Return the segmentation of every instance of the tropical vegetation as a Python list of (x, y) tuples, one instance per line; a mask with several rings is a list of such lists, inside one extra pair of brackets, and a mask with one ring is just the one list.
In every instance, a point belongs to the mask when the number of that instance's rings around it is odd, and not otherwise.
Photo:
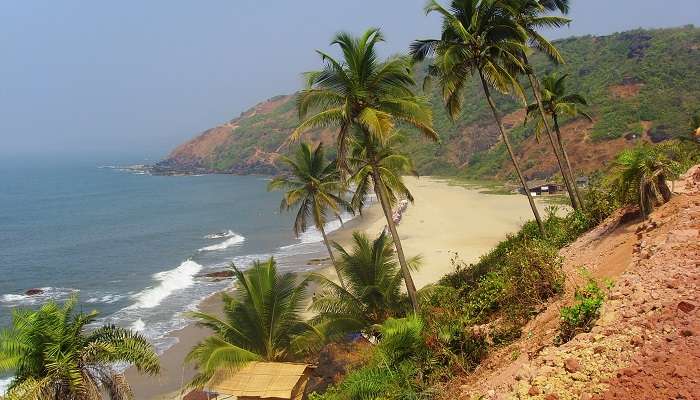
[[(379, 29), (370, 29), (358, 38), (346, 33), (338, 33), (331, 43), (339, 47), (343, 57), (341, 61), (321, 51), (317, 51), (325, 65), (321, 70), (306, 73), (307, 87), (299, 93), (297, 105), (301, 122), (291, 135), (290, 139), (299, 139), (304, 132), (314, 128), (337, 127), (337, 164), (341, 172), (349, 172), (347, 155), (350, 142), (356, 136), (365, 146), (364, 153), (370, 160), (379, 149), (374, 144), (381, 144), (393, 133), (397, 123), (401, 122), (417, 129), (428, 139), (438, 141), (438, 135), (432, 127), (432, 113), (425, 100), (414, 93), (415, 82), (413, 76), (410, 61), (407, 57), (396, 56), (380, 61), (376, 53), (376, 45), (385, 40)], [(387, 224), (392, 237), (408, 294), (414, 309), (418, 309), (416, 290), (393, 218), (390, 198), (385, 186), (376, 183), (383, 182), (382, 169), (372, 167), (369, 172), (377, 190), (376, 194), (384, 212)]]
[(0, 372), (13, 373), (14, 377), (5, 396), (6, 400), (47, 400), (51, 399), (80, 400), (102, 400), (104, 395), (113, 400), (125, 400), (135, 398), (122, 371), (116, 368), (118, 364), (135, 366), (139, 372), (154, 376), (160, 371), (159, 360), (152, 346), (146, 338), (135, 332), (108, 324), (89, 331), (88, 326), (95, 323), (99, 314), (95, 311), (88, 313), (76, 312), (77, 297), (73, 297), (61, 305), (51, 302), (44, 303), (38, 310), (18, 309), (13, 310), (13, 326), (0, 332)]
[[(349, 252), (338, 244), (334, 244), (340, 255), (340, 270), (347, 285), (343, 288), (321, 274), (312, 274), (311, 279), (317, 283), (321, 290), (317, 292), (309, 309), (316, 315), (309, 321), (328, 338), (337, 338), (349, 332), (358, 332), (363, 331), (372, 334), (380, 324), (390, 317), (396, 317), (405, 315), (410, 306), (405, 295), (402, 294), (402, 276), (391, 240), (384, 232), (372, 241), (363, 233), (353, 232), (353, 248)], [(412, 270), (417, 269), (421, 260), (416, 257), (407, 261)]]
[(325, 158), (323, 143), (319, 143), (313, 151), (307, 143), (302, 143), (293, 158), (281, 157), (281, 161), (287, 165), (291, 171), (289, 175), (276, 177), (268, 184), (268, 190), (286, 190), (280, 205), (280, 210), (288, 210), (292, 208), (298, 208), (294, 222), (294, 233), (298, 236), (309, 228), (309, 218), (312, 218), (314, 226), (321, 234), (332, 264), (335, 268), (340, 284), (344, 287), (343, 279), (338, 267), (327, 236), (325, 226), (328, 220), (328, 213), (342, 222), (341, 215), (342, 211), (354, 212), (349, 203), (342, 198), (343, 186), (340, 180), (340, 174), (334, 162), (328, 162)]
[(477, 75), (487, 101), (524, 193), (528, 200), (536, 221), (544, 233), (540, 215), (503, 124), (502, 115), (497, 108), (491, 93), (492, 88), (504, 94), (511, 94), (524, 99), (524, 95), (516, 74), (524, 71), (522, 56), (526, 49), (527, 33), (514, 20), (514, 15), (504, 2), (492, 0), (451, 1), (449, 11), (434, 0), (430, 0), (425, 9), (427, 14), (435, 12), (443, 17), (441, 37), (437, 39), (418, 40), (411, 44), (411, 53), (416, 61), (422, 61), (431, 56), (435, 56), (433, 62), (428, 68), (428, 76), (435, 76), (439, 81), (445, 106), (450, 116), (454, 118), (462, 112), (462, 105), (466, 83), (473, 75)]
[(193, 312), (191, 315), (199, 325), (210, 329), (214, 333), (196, 345), (187, 356), (186, 361), (197, 365), (197, 374), (189, 384), (194, 387), (201, 387), (216, 375), (217, 371), (233, 371), (252, 361), (283, 361), (291, 359), (306, 349), (296, 346), (297, 337), (314, 336), (314, 330), (304, 319), (302, 315), (307, 297), (307, 281), (299, 280), (293, 273), (279, 273), (274, 258), (264, 262), (255, 262), (247, 271), (242, 271), (234, 265), (231, 266), (236, 280), (234, 295), (222, 294), (224, 313), (223, 317), (203, 312)]

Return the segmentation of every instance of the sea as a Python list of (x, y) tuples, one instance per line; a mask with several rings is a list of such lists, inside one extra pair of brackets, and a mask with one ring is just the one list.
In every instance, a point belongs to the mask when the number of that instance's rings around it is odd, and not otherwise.
[[(37, 307), (47, 301), (62, 302), (74, 295), (78, 296), (80, 311), (99, 310), (99, 324), (114, 324), (142, 332), (160, 353), (177, 342), (168, 334), (189, 324), (186, 313), (196, 309), (201, 300), (233, 284), (230, 280), (217, 282), (201, 277), (204, 273), (222, 270), (233, 264), (242, 269), (248, 268), (255, 260), (266, 260), (273, 256), (282, 271), (306, 271), (312, 269), (307, 260), (326, 256), (320, 234), (313, 228), (297, 238), (292, 232), (293, 214), (280, 211), (281, 192), (267, 192), (268, 176), (205, 175), (199, 176), (158, 176), (94, 162), (65, 161), (31, 165), (0, 165), (0, 329), (10, 327), (13, 309)], [(337, 230), (342, 224), (335, 219), (326, 226), (329, 231)], [(10, 376), (0, 376), (0, 390), (9, 383)], [(26, 295), (29, 289), (39, 289), (40, 294)]]

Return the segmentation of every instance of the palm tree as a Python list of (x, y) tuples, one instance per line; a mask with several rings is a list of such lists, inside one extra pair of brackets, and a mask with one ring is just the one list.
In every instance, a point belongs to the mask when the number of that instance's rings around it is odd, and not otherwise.
[(365, 201), (371, 191), (376, 194), (383, 193), (389, 205), (389, 212), (402, 198), (414, 203), (414, 198), (404, 183), (403, 176), (408, 175), (418, 176), (411, 159), (407, 156), (399, 152), (397, 148), (404, 143), (405, 137), (399, 131), (395, 131), (385, 139), (384, 143), (370, 136), (356, 138), (351, 141), (349, 159), (353, 172), (349, 180), (355, 187), (351, 201), (352, 207), (360, 212), (366, 207)]
[[(562, 0), (558, 2), (533, 0), (510, 0), (508, 4), (514, 17), (514, 21), (526, 32), (529, 39), (529, 44), (543, 53), (553, 62), (559, 64), (565, 62), (555, 46), (537, 31), (541, 28), (555, 28), (563, 26), (569, 23), (570, 19), (557, 16), (545, 15), (545, 13), (557, 10), (564, 12), (568, 9), (568, 0)], [(573, 208), (578, 210), (581, 206), (581, 200), (575, 188), (575, 182), (573, 176), (564, 164), (563, 157), (551, 131), (549, 123), (545, 117), (545, 112), (540, 95), (539, 81), (525, 51), (520, 54), (525, 68), (525, 72), (533, 92), (535, 103), (542, 119), (544, 128), (555, 156)]]
[(425, 8), (426, 14), (437, 12), (443, 16), (441, 39), (417, 40), (411, 44), (411, 53), (416, 61), (422, 61), (435, 53), (434, 63), (429, 69), (430, 74), (437, 76), (441, 86), (443, 98), (448, 112), (454, 120), (461, 112), (465, 84), (474, 73), (478, 74), (487, 101), (490, 107), (502, 138), (541, 232), (545, 234), (540, 216), (516, 158), (490, 91), (490, 86), (503, 93), (514, 93), (523, 99), (522, 89), (516, 79), (515, 73), (524, 70), (520, 57), (524, 50), (527, 35), (513, 20), (511, 15), (501, 0), (453, 0), (449, 11), (433, 0)]
[(294, 223), (294, 233), (298, 236), (309, 227), (309, 217), (313, 218), (314, 225), (320, 232), (341, 285), (344, 287), (344, 283), (324, 229), (329, 211), (339, 220), (341, 208), (347, 211), (353, 212), (352, 208), (339, 194), (343, 189), (340, 179), (340, 175), (334, 162), (327, 162), (325, 158), (323, 144), (319, 143), (316, 149), (312, 151), (309, 145), (302, 142), (293, 159), (286, 157), (280, 159), (291, 168), (291, 175), (276, 177), (268, 184), (268, 190), (286, 190), (280, 206), (281, 211), (297, 207), (298, 209)]
[(669, 201), (671, 197), (671, 191), (668, 187), (667, 180), (676, 178), (681, 172), (680, 164), (668, 156), (668, 149), (663, 146), (654, 146), (644, 143), (632, 149), (624, 150), (616, 159), (611, 179), (612, 187), (616, 188), (618, 197), (623, 203), (637, 203), (644, 219), (657, 206)]
[[(545, 114), (541, 114), (538, 104), (532, 104), (527, 107), (527, 116), (537, 113), (534, 118), (538, 119), (536, 131), (541, 131), (547, 120), (543, 115), (547, 115), (552, 118), (556, 135), (556, 141), (559, 145), (560, 151), (563, 156), (572, 181), (575, 177), (563, 140), (560, 129), (559, 120), (560, 117), (577, 117), (581, 116), (592, 122), (592, 117), (580, 108), (588, 105), (584, 97), (577, 93), (567, 93), (566, 89), (565, 80), (568, 75), (559, 76), (552, 74), (543, 78), (542, 82), (540, 95), (541, 101)], [(578, 198), (581, 198), (574, 180), (574, 189)]]
[(116, 363), (132, 364), (142, 373), (154, 375), (159, 372), (159, 360), (150, 343), (138, 333), (111, 325), (104, 326), (88, 332), (85, 327), (97, 320), (98, 312), (74, 313), (78, 298), (72, 297), (61, 306), (53, 302), (45, 303), (37, 311), (17, 309), (13, 311), (13, 327), (0, 331), (0, 372), (9, 372), (15, 374), (5, 398), (9, 400), (36, 400), (55, 399), (78, 400), (101, 400), (104, 392), (113, 400), (134, 399), (131, 389), (123, 374), (114, 368)]
[[(348, 172), (347, 157), (348, 142), (351, 136), (372, 137), (382, 141), (392, 133), (397, 122), (401, 122), (416, 128), (429, 139), (437, 141), (439, 137), (432, 127), (432, 112), (426, 100), (413, 92), (415, 86), (410, 59), (403, 57), (392, 57), (380, 62), (375, 49), (376, 44), (385, 41), (379, 29), (370, 29), (357, 38), (345, 33), (338, 34), (331, 43), (340, 47), (343, 55), (342, 62), (318, 50), (325, 65), (322, 70), (306, 73), (307, 88), (299, 94), (298, 107), (301, 122), (289, 138), (296, 139), (304, 132), (313, 128), (335, 126), (339, 128), (336, 140), (338, 148), (338, 164), (343, 172)], [(394, 243), (409, 297), (415, 310), (419, 309), (416, 290), (407, 264), (398, 233), (392, 219), (390, 203), (386, 193), (380, 190), (376, 193), (385, 215)], [(382, 180), (377, 171), (373, 171), (375, 183)], [(315, 113), (306, 118), (311, 109)]]
[[(391, 240), (383, 231), (373, 242), (363, 233), (353, 232), (353, 249), (349, 252), (336, 243), (333, 243), (341, 256), (341, 271), (348, 284), (346, 288), (341, 287), (321, 274), (312, 274), (311, 278), (323, 289), (314, 299), (309, 309), (317, 314), (311, 322), (329, 339), (350, 332), (375, 327), (383, 322), (388, 318), (404, 314), (408, 305), (401, 293), (401, 283), (402, 277)], [(418, 266), (419, 258), (409, 259), (409, 264), (414, 271)]]
[(295, 347), (295, 337), (313, 333), (313, 328), (303, 320), (301, 315), (307, 296), (307, 281), (298, 282), (297, 278), (291, 273), (279, 274), (275, 262), (272, 258), (266, 262), (255, 262), (249, 270), (243, 272), (234, 265), (231, 266), (236, 280), (234, 296), (223, 294), (224, 314), (223, 318), (202, 312), (195, 312), (191, 314), (199, 324), (212, 330), (214, 334), (196, 345), (186, 357), (186, 361), (196, 363), (199, 371), (190, 384), (194, 387), (202, 387), (220, 370), (235, 370), (252, 361), (286, 361), (305, 349)]

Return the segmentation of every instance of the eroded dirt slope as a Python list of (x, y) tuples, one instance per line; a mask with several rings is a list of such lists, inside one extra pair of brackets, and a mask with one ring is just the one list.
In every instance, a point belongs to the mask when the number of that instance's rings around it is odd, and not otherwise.
[[(567, 296), (554, 302), (525, 328), (522, 339), (490, 356), (474, 374), (454, 382), (445, 393), (446, 398), (487, 399), (700, 399), (700, 258), (700, 166), (695, 166), (676, 187), (679, 193), (667, 204), (659, 208), (644, 222), (626, 221), (622, 211), (562, 251), (568, 276)], [(600, 318), (591, 332), (581, 334), (562, 346), (554, 345), (560, 307), (571, 302), (572, 291), (583, 280), (575, 271), (584, 265), (595, 277), (612, 277), (616, 283), (604, 305)]]

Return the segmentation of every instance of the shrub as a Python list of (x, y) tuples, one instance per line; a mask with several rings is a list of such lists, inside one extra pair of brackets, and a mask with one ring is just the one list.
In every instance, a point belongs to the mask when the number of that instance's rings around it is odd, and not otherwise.
[(595, 280), (590, 279), (588, 283), (584, 288), (575, 290), (575, 304), (571, 306), (562, 308), (560, 314), (561, 318), (561, 322), (557, 339), (558, 343), (563, 343), (567, 342), (580, 333), (585, 332), (589, 332), (592, 328), (599, 315), (601, 307), (605, 298), (604, 292), (599, 286)]

